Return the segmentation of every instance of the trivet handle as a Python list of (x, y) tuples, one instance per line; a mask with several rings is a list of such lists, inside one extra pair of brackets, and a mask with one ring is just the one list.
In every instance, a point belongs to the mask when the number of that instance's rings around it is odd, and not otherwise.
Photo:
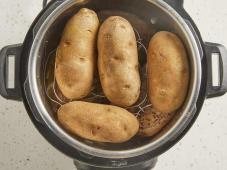
[[(214, 43), (207, 42), (205, 43), (205, 47), (207, 62), (207, 93), (206, 91), (207, 98), (216, 97), (224, 95), (227, 91), (227, 52), (226, 48), (222, 45)], [(215, 79), (214, 72), (215, 74), (214, 69), (216, 69), (216, 73), (217, 75)]]
[[(17, 100), (21, 100), (21, 94), (20, 75), (20, 57), (22, 46), (21, 44), (15, 44), (17, 45), (12, 45), (4, 47), (0, 52), (0, 95), (7, 99)], [(9, 80), (9, 76), (14, 76), (13, 77), (13, 79), (10, 84)], [(14, 64), (12, 65), (12, 68), (9, 68), (10, 64)], [(10, 75), (9, 75), (9, 71), (12, 74)]]

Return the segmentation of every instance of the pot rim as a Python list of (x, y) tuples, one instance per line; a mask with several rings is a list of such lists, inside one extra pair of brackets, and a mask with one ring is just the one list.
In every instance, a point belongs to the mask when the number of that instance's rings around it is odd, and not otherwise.
[(28, 67), (28, 78), (29, 86), (32, 98), (37, 110), (40, 114), (41, 118), (51, 131), (55, 134), (63, 141), (74, 148), (80, 151), (94, 156), (108, 158), (126, 158), (138, 156), (147, 153), (160, 147), (169, 141), (174, 139), (189, 123), (193, 117), (196, 111), (196, 101), (197, 101), (201, 84), (201, 73), (200, 52), (194, 36), (189, 27), (182, 17), (170, 6), (166, 2), (157, 0), (145, 0), (154, 4), (160, 8), (173, 18), (176, 23), (180, 26), (190, 44), (190, 48), (192, 52), (192, 56), (194, 68), (194, 78), (192, 86), (191, 94), (189, 95), (188, 102), (181, 116), (177, 121), (172, 128), (167, 131), (164, 135), (155, 141), (151, 143), (145, 145), (134, 149), (118, 151), (111, 151), (92, 147), (85, 144), (79, 141), (72, 137), (59, 126), (53, 119), (49, 114), (45, 107), (40, 95), (39, 92), (36, 74), (37, 69), (36, 65), (37, 61), (39, 48), (42, 40), (50, 25), (54, 22), (57, 17), (68, 8), (77, 3), (83, 2), (85, 0), (65, 0), (62, 4), (55, 8), (42, 24), (40, 28), (34, 38), (34, 39), (29, 56)]

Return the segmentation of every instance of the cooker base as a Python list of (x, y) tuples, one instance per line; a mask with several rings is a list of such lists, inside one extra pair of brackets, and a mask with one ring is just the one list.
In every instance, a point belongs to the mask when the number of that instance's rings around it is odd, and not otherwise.
[(117, 165), (117, 162), (115, 166), (116, 167), (98, 167), (94, 165), (89, 164), (76, 160), (74, 160), (74, 163), (77, 169), (78, 170), (150, 170), (154, 168), (157, 162), (157, 158), (153, 158), (155, 159), (152, 159), (148, 161), (139, 163), (134, 165), (130, 165), (121, 167), (119, 167), (123, 165)]

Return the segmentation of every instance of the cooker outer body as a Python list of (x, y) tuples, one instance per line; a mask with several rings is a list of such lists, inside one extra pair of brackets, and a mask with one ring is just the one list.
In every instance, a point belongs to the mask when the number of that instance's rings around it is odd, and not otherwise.
[[(23, 45), (18, 45), (8, 46), (0, 51), (0, 59), (1, 63), (0, 68), (1, 77), (3, 80), (0, 85), (0, 94), (7, 99), (15, 100), (19, 100), (23, 99), (24, 104), (30, 118), (38, 130), (51, 145), (66, 155), (74, 159), (75, 165), (82, 169), (117, 169), (128, 169), (133, 170), (133, 168), (144, 170), (150, 168), (155, 165), (158, 156), (166, 151), (174, 145), (186, 134), (197, 118), (203, 105), (205, 98), (215, 97), (223, 95), (227, 90), (227, 52), (225, 48), (219, 44), (209, 43), (204, 43), (199, 32), (199, 31), (191, 18), (183, 8), (183, 0), (163, 0), (166, 2), (176, 10), (188, 25), (197, 41), (198, 48), (200, 48), (201, 61), (202, 71), (201, 84), (199, 92), (199, 96), (196, 102), (196, 112), (188, 125), (172, 139), (160, 147), (145, 154), (134, 157), (127, 157), (123, 159), (115, 159), (98, 157), (90, 155), (82, 151), (77, 150), (63, 141), (58, 137), (49, 129), (40, 116), (33, 102), (28, 82), (28, 61), (31, 48), (34, 41), (34, 37), (49, 14), (65, 0), (52, 0), (40, 13), (33, 23), (28, 32)], [(6, 71), (8, 66), (6, 62), (7, 55), (15, 55), (16, 59), (16, 68), (15, 89), (6, 89)], [(216, 53), (220, 54), (221, 64), (220, 72), (221, 74), (221, 84), (218, 88), (211, 85), (212, 80), (211, 73), (211, 53)]]
[[(196, 107), (197, 109), (195, 115), (188, 126), (184, 130), (180, 135), (179, 133), (174, 140), (170, 141), (166, 144), (159, 148), (143, 155), (135, 157), (120, 159), (112, 159), (97, 157), (95, 157), (79, 151), (68, 145), (56, 136), (46, 125), (41, 122), (43, 121), (38, 121), (35, 113), (33, 113), (37, 111), (33, 107), (31, 100), (31, 95), (29, 98), (29, 88), (25, 90), (25, 86), (27, 78), (27, 72), (28, 58), (31, 48), (33, 41), (34, 34), (36, 33), (39, 28), (36, 23), (42, 23), (45, 19), (44, 12), (47, 16), (48, 12), (50, 13), (56, 7), (61, 4), (61, 1), (53, 1), (41, 12), (33, 23), (28, 32), (24, 42), (21, 57), (21, 72), (20, 70), (22, 93), (23, 101), (26, 108), (29, 116), (33, 123), (39, 131), (49, 143), (62, 152), (73, 159), (78, 160), (87, 164), (95, 165), (98, 167), (114, 167), (118, 166), (125, 167), (134, 165), (140, 162), (145, 162), (155, 158), (166, 151), (178, 142), (188, 131), (195, 121), (201, 109), (206, 96), (206, 84), (207, 80), (206, 73), (207, 72), (205, 56), (201, 56), (202, 74), (202, 84), (200, 88), (200, 92)], [(205, 54), (205, 52), (202, 39), (198, 30), (196, 26), (188, 14), (182, 9), (178, 10), (180, 15), (184, 18), (189, 21), (195, 31), (195, 33), (198, 38), (199, 42), (202, 46), (203, 54)]]

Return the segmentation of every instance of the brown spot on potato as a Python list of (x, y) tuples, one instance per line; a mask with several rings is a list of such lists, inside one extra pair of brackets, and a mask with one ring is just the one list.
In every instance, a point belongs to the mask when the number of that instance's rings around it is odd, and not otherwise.
[(67, 47), (65, 46), (70, 46), (71, 45), (71, 41), (67, 40), (64, 41), (64, 46)]
[(90, 33), (92, 33), (92, 31), (90, 30), (86, 30)]
[(159, 91), (160, 96), (161, 95), (162, 96), (166, 96), (166, 90), (162, 89)]
[(129, 46), (133, 46), (133, 42), (131, 40), (129, 43)]
[(114, 56), (113, 59), (116, 60), (120, 60), (120, 57), (118, 56)]
[(71, 83), (68, 83), (67, 85), (70, 89), (73, 85)]
[(165, 58), (166, 57), (160, 50), (159, 55), (160, 57)]
[(127, 84), (128, 85), (123, 86), (128, 89), (131, 87), (131, 86)]
[(82, 62), (86, 61), (85, 60), (85, 58), (81, 57), (78, 59)]

